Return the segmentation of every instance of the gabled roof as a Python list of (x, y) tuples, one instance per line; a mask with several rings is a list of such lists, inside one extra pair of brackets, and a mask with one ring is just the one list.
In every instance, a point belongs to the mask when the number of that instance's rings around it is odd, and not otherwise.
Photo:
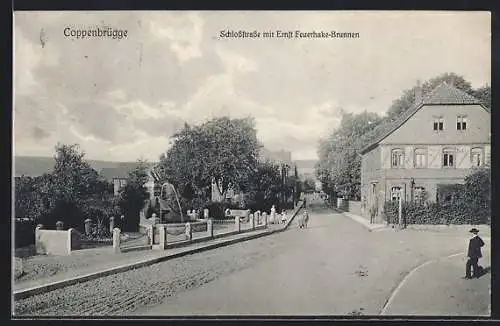
[(376, 145), (391, 134), (400, 127), (412, 116), (425, 105), (481, 105), (488, 113), (491, 110), (483, 104), (480, 100), (453, 86), (445, 82), (443, 82), (433, 90), (419, 102), (415, 102), (411, 107), (400, 115), (393, 123), (387, 132), (383, 133), (367, 146), (360, 151), (361, 155), (376, 147)]

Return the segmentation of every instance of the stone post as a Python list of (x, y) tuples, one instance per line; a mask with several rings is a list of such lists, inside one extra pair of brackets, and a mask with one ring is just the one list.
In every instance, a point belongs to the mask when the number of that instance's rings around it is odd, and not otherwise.
[(255, 228), (255, 217), (253, 213), (249, 215), (249, 220), (251, 228), (253, 231)]
[(166, 225), (160, 225), (159, 227), (158, 225), (159, 231), (159, 242), (158, 246), (153, 246), (153, 248), (163, 250), (167, 249), (166, 248), (167, 242), (167, 238)]
[(72, 254), (71, 253), (73, 246), (73, 234), (72, 234), (75, 230), (72, 228), (71, 228), (67, 230), (68, 236), (66, 245), (68, 253), (68, 254)]
[(121, 232), (119, 228), (114, 228), (113, 231), (113, 249), (114, 253), (120, 253), (120, 234)]
[(147, 232), (149, 239), (149, 244), (152, 246), (154, 243), (154, 227), (153, 225), (149, 225), (147, 231)]
[(152, 222), (153, 226), (154, 226), (160, 222), (160, 218), (158, 217), (157, 217), (156, 213), (153, 213), (151, 217)]
[(213, 237), (214, 236), (213, 227), (213, 219), (209, 218), (208, 217), (207, 224), (207, 234), (209, 237)]
[(204, 219), (209, 219), (209, 209), (207, 208), (205, 208), (203, 212), (204, 212)]
[(239, 232), (241, 231), (240, 226), (240, 218), (239, 216), (235, 216), (235, 229), (238, 233)]
[(114, 228), (115, 228), (116, 224), (115, 218), (116, 217), (112, 216), (110, 218), (110, 233), (112, 233)]
[(63, 230), (64, 224), (62, 221), (57, 221), (56, 224), (56, 230)]
[(268, 221), (267, 213), (265, 211), (262, 215), (263, 225), (267, 227)]
[(85, 233), (86, 235), (90, 235), (91, 233), (92, 220), (89, 218), (84, 221), (85, 227)]
[(36, 229), (43, 229), (44, 225), (43, 227), (43, 224), (38, 224), (36, 227)]
[(185, 234), (186, 240), (192, 240), (192, 232), (191, 225), (188, 221), (185, 225)]

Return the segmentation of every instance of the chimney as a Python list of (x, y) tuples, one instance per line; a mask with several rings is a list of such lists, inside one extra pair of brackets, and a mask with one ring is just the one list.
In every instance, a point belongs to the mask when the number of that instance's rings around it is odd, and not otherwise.
[(417, 85), (415, 91), (415, 100), (414, 102), (418, 104), (422, 102), (422, 88), (420, 79), (417, 80)]

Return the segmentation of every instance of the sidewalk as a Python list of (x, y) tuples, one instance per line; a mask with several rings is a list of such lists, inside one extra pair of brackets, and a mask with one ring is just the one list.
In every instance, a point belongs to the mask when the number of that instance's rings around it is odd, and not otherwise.
[[(281, 225), (281, 227), (272, 227), (255, 231), (251, 231), (191, 244), (186, 246), (164, 250), (154, 250), (142, 251), (143, 255), (131, 257), (126, 261), (122, 260), (115, 260), (104, 264), (100, 264), (79, 269), (36, 280), (14, 284), (14, 299), (20, 299), (50, 291), (67, 286), (86, 281), (122, 272), (133, 269), (148, 266), (160, 262), (207, 250), (213, 249), (256, 238), (285, 230), (287, 225)], [(113, 255), (111, 251), (108, 252)]]
[(409, 274), (398, 289), (394, 292), (393, 296), (383, 311), (381, 315), (415, 315), (438, 316), (491, 316), (491, 275), (489, 271), (491, 262), (489, 252), (485, 250), (484, 257), (478, 263), (486, 269), (484, 275), (477, 279), (466, 280), (461, 278), (465, 275), (465, 265), (466, 261), (464, 255), (456, 255), (429, 262), (414, 272)]
[(374, 224), (370, 223), (370, 221), (365, 218), (362, 217), (348, 212), (338, 211), (340, 213), (347, 217), (348, 217), (364, 226), (370, 231), (378, 230), (386, 228), (388, 228), (386, 224)]

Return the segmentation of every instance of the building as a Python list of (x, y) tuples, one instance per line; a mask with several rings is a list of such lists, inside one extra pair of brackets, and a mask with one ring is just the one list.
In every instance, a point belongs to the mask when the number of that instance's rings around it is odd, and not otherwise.
[(374, 212), (375, 222), (381, 222), (385, 201), (402, 199), (406, 201), (423, 200), (436, 201), (439, 185), (454, 184), (463, 184), (465, 177), (473, 166), (490, 165), (490, 110), (477, 99), (450, 85), (442, 83), (423, 99), (417, 94), (415, 104), (398, 119), (388, 131), (362, 150), (361, 183), (361, 201), (362, 213), (365, 217), (370, 218), (370, 211)]

